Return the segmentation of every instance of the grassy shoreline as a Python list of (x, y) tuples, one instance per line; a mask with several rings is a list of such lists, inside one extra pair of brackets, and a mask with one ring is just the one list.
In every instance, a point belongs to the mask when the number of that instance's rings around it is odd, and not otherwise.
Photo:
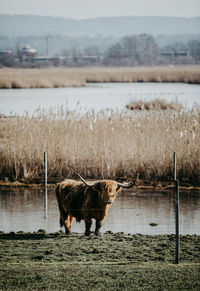
[(93, 234), (88, 238), (81, 234), (74, 233), (70, 236), (66, 236), (60, 232), (49, 234), (40, 232), (36, 233), (16, 233), (4, 234), (0, 233), (0, 256), (1, 260), (0, 267), (0, 290), (7, 290), (88, 290), (183, 290), (187, 289), (192, 290), (198, 290), (200, 286), (199, 274), (200, 268), (200, 236), (194, 235), (180, 236), (180, 243), (181, 249), (180, 257), (181, 261), (180, 265), (174, 265), (175, 235), (162, 235), (154, 236), (135, 234), (137, 235), (130, 235), (122, 233), (113, 233), (109, 231), (98, 237)]
[[(174, 182), (170, 181), (171, 182), (155, 181), (146, 181), (138, 180), (137, 186), (135, 186), (131, 189), (138, 190), (148, 190), (165, 191), (171, 190), (175, 188)], [(15, 182), (0, 180), (0, 190), (9, 189), (15, 191), (16, 189), (25, 188), (42, 188), (44, 187), (44, 183), (35, 183), (23, 182), (15, 181)], [(188, 191), (195, 190), (193, 191), (198, 191), (200, 190), (200, 186), (196, 186), (187, 182), (188, 183), (181, 183), (183, 184), (178, 186), (180, 190)], [(57, 183), (60, 182), (60, 178), (56, 183), (49, 183), (47, 184), (47, 188), (52, 189), (56, 188)], [(92, 182), (96, 181), (97, 180), (92, 180), (90, 179), (86, 181), (93, 183)], [(81, 181), (76, 179), (72, 178), (75, 180), (79, 181)]]
[(9, 89), (13, 88), (17, 89), (28, 88), (47, 88), (70, 87), (82, 87), (88, 82), (96, 83), (117, 82), (177, 82), (195, 84), (200, 84), (200, 66), (196, 65), (187, 65), (183, 66), (178, 66), (172, 67), (168, 66), (154, 67), (119, 67), (113, 68), (111, 67), (107, 68), (103, 67), (95, 68), (54, 68), (32, 69), (26, 69), (6, 68), (0, 69), (0, 89)]

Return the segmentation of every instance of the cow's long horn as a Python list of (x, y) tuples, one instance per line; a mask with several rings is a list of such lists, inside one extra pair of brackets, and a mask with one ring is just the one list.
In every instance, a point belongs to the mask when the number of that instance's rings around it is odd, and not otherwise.
[(138, 174), (135, 180), (136, 181), (133, 181), (127, 185), (122, 183), (117, 182), (117, 185), (120, 187), (127, 189), (129, 189), (135, 185), (136, 185), (139, 175), (140, 174)]
[(87, 186), (93, 186), (93, 184), (89, 184), (83, 179), (85, 178), (82, 178), (80, 174), (74, 170), (73, 170), (79, 177), (83, 183)]

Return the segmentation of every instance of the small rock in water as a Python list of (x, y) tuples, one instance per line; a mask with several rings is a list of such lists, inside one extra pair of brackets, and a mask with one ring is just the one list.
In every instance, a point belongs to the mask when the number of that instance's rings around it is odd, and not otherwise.
[(159, 225), (156, 223), (150, 223), (149, 225), (153, 227), (154, 225), (154, 227)]

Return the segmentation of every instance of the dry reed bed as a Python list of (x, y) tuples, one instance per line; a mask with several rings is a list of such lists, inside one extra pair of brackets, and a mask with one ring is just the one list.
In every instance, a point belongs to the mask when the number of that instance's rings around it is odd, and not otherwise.
[(168, 110), (172, 110), (179, 111), (183, 109), (183, 105), (177, 102), (172, 102), (174, 101), (168, 102), (166, 101), (161, 99), (157, 99), (152, 101), (146, 102), (142, 101), (133, 101), (126, 105), (126, 108), (130, 110), (148, 110), (153, 111)]
[(56, 177), (73, 177), (73, 167), (82, 175), (87, 178), (99, 178), (134, 177), (138, 172), (141, 178), (149, 180), (172, 179), (172, 161), (173, 151), (177, 152), (178, 159), (177, 168), (178, 177), (183, 181), (187, 181), (200, 184), (200, 107), (186, 112), (176, 111), (141, 112), (137, 114), (130, 112), (89, 112), (83, 115), (72, 112), (66, 112), (61, 108), (58, 112), (48, 111), (50, 112), (39, 111), (33, 116), (25, 115), (23, 117), (7, 118), (0, 118), (1, 129), (0, 134), (0, 177), (7, 177), (14, 180), (29, 180), (40, 181), (43, 174), (43, 152), (48, 151), (48, 173), (49, 181)]
[(77, 74), (75, 70), (50, 69), (16, 69), (12, 68), (12, 69), (5, 68), (0, 70), (0, 89), (10, 89), (14, 88), (18, 89), (25, 88), (46, 88), (69, 87), (77, 87), (85, 85), (85, 81), (81, 74)]
[(0, 88), (4, 89), (17, 88), (34, 88), (69, 87), (76, 86), (74, 87), (84, 86), (88, 82), (179, 82), (200, 84), (200, 66), (179, 66), (177, 67), (147, 67), (119, 68), (62, 68), (26, 69), (4, 68), (0, 70)]

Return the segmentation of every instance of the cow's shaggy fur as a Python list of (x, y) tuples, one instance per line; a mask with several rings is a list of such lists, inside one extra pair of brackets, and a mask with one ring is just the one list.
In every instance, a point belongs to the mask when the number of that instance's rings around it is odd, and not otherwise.
[(77, 181), (69, 179), (67, 179), (57, 185), (56, 191), (56, 195), (59, 208), (60, 212), (60, 227), (64, 226), (66, 234), (69, 234), (71, 230), (71, 226), (74, 218), (79, 222), (84, 219), (85, 223), (85, 235), (89, 235), (93, 217), (96, 221), (95, 234), (99, 234), (99, 232), (103, 222), (105, 219), (109, 208), (114, 201), (117, 195), (121, 188), (131, 188), (135, 183), (135, 182), (128, 185), (122, 184), (115, 181), (109, 180), (102, 180), (90, 185), (77, 173), (80, 178), (81, 178), (82, 182)]

